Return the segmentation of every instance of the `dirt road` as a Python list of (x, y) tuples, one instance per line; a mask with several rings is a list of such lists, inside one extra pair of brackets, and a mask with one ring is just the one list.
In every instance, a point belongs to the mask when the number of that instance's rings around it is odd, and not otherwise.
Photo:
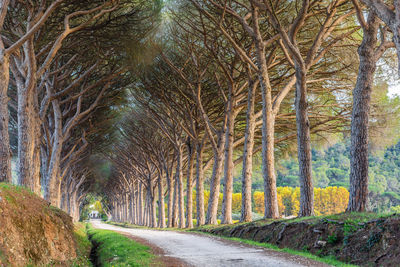
[(253, 267), (258, 266), (269, 266), (274, 267), (278, 266), (287, 267), (312, 266), (329, 266), (305, 258), (261, 248), (249, 246), (234, 242), (228, 241), (215, 237), (204, 236), (196, 234), (168, 231), (151, 230), (135, 228), (129, 228), (119, 227), (103, 223), (100, 221), (92, 221), (93, 226), (96, 228), (112, 230), (138, 237), (163, 250), (165, 256), (176, 258), (181, 260), (191, 266), (211, 267), (240, 266), (249, 266)]

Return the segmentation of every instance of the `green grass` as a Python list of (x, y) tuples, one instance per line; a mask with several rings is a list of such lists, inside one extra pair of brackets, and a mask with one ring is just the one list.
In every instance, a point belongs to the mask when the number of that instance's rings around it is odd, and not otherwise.
[(27, 188), (23, 186), (10, 184), (11, 183), (1, 182), (0, 185), (0, 190), (12, 191), (15, 192), (20, 193), (24, 193), (35, 194), (32, 191)]
[[(362, 212), (352, 212), (350, 213), (342, 213), (330, 215), (313, 216), (305, 217), (298, 217), (290, 219), (283, 219), (285, 218), (277, 219), (262, 219), (251, 222), (253, 225), (260, 226), (266, 225), (275, 222), (293, 223), (304, 222), (311, 224), (316, 224), (323, 220), (327, 220), (331, 223), (351, 221), (355, 223), (365, 223), (372, 220), (377, 219), (383, 219), (395, 215), (395, 213), (384, 213)], [(218, 225), (209, 225), (207, 226), (202, 226), (202, 228), (218, 228)], [(238, 223), (231, 225), (232, 227), (247, 223)]]
[(150, 248), (134, 241), (122, 235), (109, 230), (94, 229), (89, 227), (88, 233), (93, 243), (97, 245), (97, 262), (105, 267), (110, 266), (135, 266), (140, 267), (149, 266), (153, 266), (156, 259), (156, 256), (151, 253)]
[(24, 197), (25, 194), (34, 195), (34, 193), (25, 187), (17, 185), (14, 185), (9, 183), (1, 182), (0, 185), (0, 192), (3, 200), (7, 201), (8, 203), (9, 204), (14, 205), (18, 205), (16, 197)]
[(73, 262), (72, 266), (81, 267), (88, 267), (92, 266), (92, 264), (89, 257), (90, 257), (90, 253), (92, 246), (92, 245), (88, 238), (86, 230), (86, 225), (83, 223), (76, 223), (75, 225), (75, 229), (74, 233), (76, 244), (77, 259)]

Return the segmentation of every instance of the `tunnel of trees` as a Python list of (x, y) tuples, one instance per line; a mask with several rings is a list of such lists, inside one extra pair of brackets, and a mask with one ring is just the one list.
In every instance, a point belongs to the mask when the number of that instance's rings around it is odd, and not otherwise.
[(259, 217), (306, 216), (345, 212), (387, 209), (400, 204), (400, 98), (388, 95), (388, 84), (396, 83), (399, 76), (398, 58), (400, 54), (400, 1), (340, 0), (188, 0), (182, 1), (110, 0), (51, 0), (29, 1), (4, 0), (0, 5), (0, 180), (25, 186), (78, 220), (82, 208), (93, 195), (101, 198), (103, 209), (113, 220), (154, 227), (190, 227), (207, 224), (247, 222)]

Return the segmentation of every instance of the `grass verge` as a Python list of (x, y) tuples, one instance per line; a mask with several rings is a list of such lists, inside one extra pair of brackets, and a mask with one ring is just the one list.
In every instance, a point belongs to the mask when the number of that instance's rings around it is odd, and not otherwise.
[(76, 243), (76, 248), (77, 256), (76, 260), (72, 263), (72, 266), (78, 267), (89, 267), (93, 266), (90, 260), (90, 254), (92, 247), (92, 245), (88, 238), (86, 230), (86, 224), (84, 223), (76, 223), (75, 226), (74, 234)]
[(151, 266), (155, 265), (156, 256), (152, 254), (150, 248), (134, 241), (122, 235), (109, 230), (94, 229), (88, 225), (88, 233), (92, 242), (96, 248), (97, 261), (100, 265), (105, 267), (110, 266), (136, 266), (138, 267)]

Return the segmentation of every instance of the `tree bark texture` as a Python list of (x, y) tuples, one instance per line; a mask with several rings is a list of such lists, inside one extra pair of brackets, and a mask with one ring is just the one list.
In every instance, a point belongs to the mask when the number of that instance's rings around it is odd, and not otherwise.
[(295, 64), (296, 72), (296, 98), (295, 102), (296, 112), (297, 136), (299, 169), (300, 183), (300, 205), (299, 216), (301, 217), (314, 215), (314, 198), (312, 177), (311, 154), (310, 125), (308, 115), (307, 90), (306, 79), (306, 70), (301, 68), (299, 65)]
[(183, 173), (183, 155), (182, 146), (179, 146), (178, 153), (178, 162), (177, 171), (178, 193), (179, 191), (178, 198), (179, 219), (179, 228), (184, 228), (185, 226), (184, 202), (184, 194)]
[(228, 100), (227, 119), (227, 126), (225, 140), (226, 138), (225, 147), (225, 158), (224, 181), (223, 195), (222, 210), (222, 217), (221, 224), (232, 224), (232, 204), (233, 182), (233, 173), (234, 167), (233, 158), (234, 136), (234, 125), (235, 123), (234, 100), (231, 92)]
[(262, 98), (262, 160), (263, 164), (262, 165), (264, 185), (265, 209), (264, 214), (265, 218), (278, 218), (279, 216), (277, 195), (276, 182), (274, 152), (274, 135), (275, 117), (272, 104), (272, 89), (270, 83), (268, 71), (268, 67), (265, 56), (265, 46), (260, 31), (258, 23), (258, 9), (253, 6), (252, 15), (254, 20), (255, 42), (257, 57), (258, 75), (260, 83)]
[(214, 162), (212, 174), (211, 179), (210, 190), (210, 194), (206, 218), (206, 224), (211, 224), (215, 225), (218, 224), (217, 219), (218, 205), (220, 189), (220, 183), (223, 165), (223, 159), (224, 153), (223, 155), (225, 144), (225, 128), (224, 131), (219, 134), (218, 149), (214, 153)]
[(255, 127), (255, 95), (257, 86), (252, 80), (249, 85), (248, 94), (248, 98), (246, 120), (245, 140), (244, 145), (243, 157), (242, 180), (242, 195), (241, 222), (248, 222), (252, 221), (252, 158), (254, 145)]
[(354, 211), (361, 212), (367, 209), (368, 194), (368, 130), (371, 92), (373, 84), (373, 78), (376, 67), (375, 50), (377, 43), (377, 35), (379, 24), (374, 12), (370, 12), (368, 18), (368, 27), (364, 29), (363, 40), (358, 50), (360, 63), (356, 85), (353, 91), (353, 105), (351, 121), (351, 139), (350, 162), (350, 196), (347, 211)]
[(187, 202), (186, 209), (186, 227), (189, 228), (193, 228), (193, 181), (194, 157), (194, 149), (192, 145), (193, 144), (189, 142), (188, 146), (188, 162), (187, 181), (187, 185), (186, 204)]
[(168, 196), (168, 228), (171, 228), (173, 224), (173, 208), (174, 190), (174, 183), (172, 177), (169, 176), (171, 175), (167, 172), (166, 174), (167, 178)]
[(159, 204), (159, 226), (160, 228), (164, 228), (166, 227), (165, 220), (165, 212), (164, 193), (164, 186), (161, 175), (158, 178), (158, 194), (159, 200), (158, 198)]
[(4, 55), (4, 46), (1, 39), (0, 41), (0, 182), (12, 182), (11, 163), (11, 155), (9, 134), (8, 130), (9, 122), (8, 102), (8, 98), (7, 91), (8, 93), (9, 75), (9, 57), (6, 55)]
[(205, 219), (204, 198), (204, 180), (203, 159), (203, 144), (199, 142), (196, 146), (196, 202), (197, 222), (197, 226), (200, 226), (205, 224)]

